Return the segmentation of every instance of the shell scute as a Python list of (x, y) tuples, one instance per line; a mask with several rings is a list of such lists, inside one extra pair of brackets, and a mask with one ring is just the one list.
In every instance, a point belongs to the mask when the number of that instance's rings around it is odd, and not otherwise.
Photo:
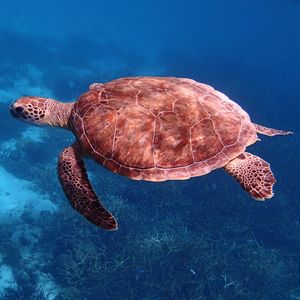
[(128, 106), (121, 110), (118, 115), (113, 150), (113, 158), (123, 165), (133, 167), (139, 166), (143, 168), (148, 168), (153, 167), (154, 161), (152, 147), (152, 142), (154, 135), (154, 116), (149, 111), (138, 105)]
[(191, 131), (191, 135), (193, 154), (195, 161), (205, 161), (209, 159), (217, 154), (223, 150), (224, 146), (220, 140), (215, 130), (213, 122), (210, 118), (206, 118), (199, 122), (193, 127)]
[(183, 166), (194, 162), (191, 150), (190, 143), (190, 128), (188, 124), (182, 120), (178, 119), (177, 114), (173, 112), (165, 112), (160, 114), (157, 118), (156, 125), (156, 131), (154, 145), (156, 155), (155, 156), (156, 166), (163, 168), (169, 168)]
[[(242, 121), (240, 116), (233, 112), (229, 111), (225, 111), (225, 112), (220, 113), (210, 117), (214, 125), (215, 131), (217, 132), (222, 144), (227, 145), (233, 144), (233, 143), (237, 142), (242, 126)], [(226, 121), (226, 127), (224, 127), (224, 118)]]
[(153, 115), (158, 115), (160, 112), (165, 111), (172, 111), (173, 104), (174, 100), (163, 90), (161, 91), (155, 88), (156, 89), (144, 89), (140, 90), (140, 92), (138, 96), (137, 103), (147, 109), (153, 113)]
[(178, 99), (174, 104), (174, 112), (177, 114), (178, 118), (182, 119), (186, 122), (187, 126), (191, 127), (201, 120), (209, 117), (209, 114), (205, 111), (201, 105), (200, 101), (186, 101), (182, 99)]
[[(111, 108), (106, 106), (100, 105), (96, 105), (91, 107), (89, 113), (83, 117), (84, 131), (84, 136), (87, 142), (92, 146), (93, 150), (105, 157), (108, 158), (112, 157), (112, 153), (113, 139), (111, 138), (114, 134), (116, 122), (116, 112)], [(96, 115), (100, 116), (97, 118), (93, 117)], [(102, 147), (98, 147), (99, 144)], [(97, 134), (93, 133), (97, 132)]]

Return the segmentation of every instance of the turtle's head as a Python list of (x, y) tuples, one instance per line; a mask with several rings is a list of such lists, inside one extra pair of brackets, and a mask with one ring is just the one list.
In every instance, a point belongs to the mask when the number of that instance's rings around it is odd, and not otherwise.
[(73, 103), (62, 103), (49, 98), (45, 98), (30, 96), (25, 96), (17, 99), (10, 107), (10, 111), (13, 116), (18, 119), (37, 125), (47, 125), (58, 126), (66, 128), (67, 127), (70, 114)]
[(21, 97), (14, 102), (10, 107), (10, 111), (13, 116), (18, 119), (20, 119), (27, 122), (32, 123), (39, 125), (45, 124), (45, 119), (47, 119), (48, 112), (47, 111), (47, 101), (48, 99), (36, 97), (28, 96), (25, 97)]

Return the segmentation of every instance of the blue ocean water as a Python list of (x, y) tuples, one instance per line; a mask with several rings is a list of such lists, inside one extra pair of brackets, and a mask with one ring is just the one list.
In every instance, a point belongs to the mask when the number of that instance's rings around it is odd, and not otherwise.
[[(100, 1), (63, 1), (12, 0), (0, 2), (0, 292), (0, 299), (108, 299), (178, 300), (243, 299), (300, 299), (300, 187), (299, 182), (300, 116), (300, 1), (290, 0), (236, 1), (232, 0)], [(107, 207), (118, 218), (119, 231), (107, 232), (89, 223), (71, 207), (62, 190), (56, 175), (58, 154), (75, 140), (72, 134), (58, 128), (33, 127), (12, 118), (8, 107), (17, 98), (23, 95), (50, 97), (66, 102), (74, 101), (94, 82), (106, 82), (120, 77), (141, 75), (188, 77), (211, 85), (223, 92), (247, 111), (254, 122), (270, 127), (293, 131), (295, 135), (271, 137), (261, 136), (262, 141), (251, 146), (248, 150), (260, 156), (270, 163), (276, 179), (273, 198), (264, 202), (255, 201), (229, 176), (222, 170), (188, 180), (157, 183), (134, 181), (111, 173), (91, 160), (86, 160), (86, 166), (94, 187)]]

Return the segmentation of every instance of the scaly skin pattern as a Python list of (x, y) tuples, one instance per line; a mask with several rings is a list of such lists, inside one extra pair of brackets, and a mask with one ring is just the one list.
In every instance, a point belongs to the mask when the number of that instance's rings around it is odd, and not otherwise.
[(82, 158), (81, 159), (80, 147), (77, 143), (63, 150), (59, 158), (58, 169), (59, 178), (64, 191), (72, 206), (88, 220), (94, 224), (108, 230), (113, 230), (117, 229), (117, 222), (110, 212), (107, 211), (102, 204), (95, 193), (88, 179)]
[(133, 78), (123, 78), (104, 84), (92, 84), (88, 92), (82, 95), (75, 104), (71, 114), (70, 123), (74, 132), (82, 146), (85, 153), (89, 154), (98, 162), (112, 171), (132, 178), (153, 181), (162, 181), (172, 179), (185, 179), (195, 176), (204, 175), (215, 169), (223, 166), (243, 152), (247, 146), (257, 141), (256, 130), (247, 113), (238, 105), (223, 94), (206, 85), (190, 79), (167, 77), (137, 77)]
[(227, 172), (235, 178), (240, 184), (254, 199), (259, 200), (263, 200), (268, 199), (273, 197), (273, 193), (272, 188), (276, 181), (268, 163), (259, 157), (246, 152), (240, 155), (227, 164), (224, 168)]
[(58, 126), (69, 130), (69, 119), (71, 111), (75, 103), (62, 103), (53, 99), (49, 98), (45, 98), (32, 96), (25, 96), (19, 98), (11, 107), (11, 112), (15, 118), (20, 119), (29, 123), (37, 125), (43, 125)]

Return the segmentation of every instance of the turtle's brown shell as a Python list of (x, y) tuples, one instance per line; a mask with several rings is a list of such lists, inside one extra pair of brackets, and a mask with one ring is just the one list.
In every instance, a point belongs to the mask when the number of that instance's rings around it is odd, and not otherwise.
[(246, 150), (244, 148), (257, 140), (256, 130), (247, 113), (238, 105), (223, 94), (206, 85), (190, 79), (167, 77), (135, 77), (133, 78), (123, 78), (103, 84), (93, 84), (87, 92), (80, 96), (73, 109), (70, 120), (71, 126), (81, 145), (84, 152), (112, 171), (136, 179), (141, 179), (153, 181), (161, 181), (171, 179), (186, 179), (193, 176), (204, 175), (214, 169), (222, 167)]

